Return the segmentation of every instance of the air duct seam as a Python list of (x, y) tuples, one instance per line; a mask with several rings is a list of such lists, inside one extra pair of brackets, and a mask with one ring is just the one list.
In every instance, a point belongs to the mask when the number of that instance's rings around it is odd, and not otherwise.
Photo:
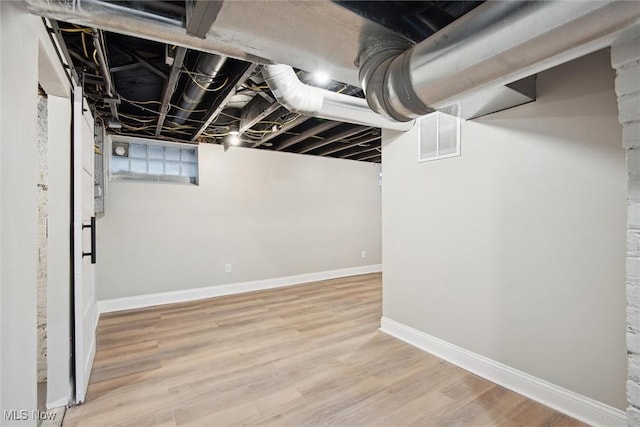
[(365, 91), (369, 106), (376, 112), (401, 120), (415, 118), (451, 104), (461, 97), (478, 90), (510, 83), (608, 46), (627, 29), (640, 23), (640, 2), (603, 0), (590, 2), (486, 2), (410, 49), (403, 52), (381, 43), (361, 52), (358, 62), (360, 66), (360, 82)]

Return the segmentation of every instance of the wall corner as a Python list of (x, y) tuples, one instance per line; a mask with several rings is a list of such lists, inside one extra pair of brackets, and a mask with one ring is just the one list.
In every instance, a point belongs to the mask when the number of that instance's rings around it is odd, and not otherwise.
[(629, 425), (640, 425), (640, 37), (635, 40), (612, 46), (611, 53), (611, 63), (617, 74), (615, 87), (618, 103), (618, 119), (623, 128), (623, 146), (626, 150), (627, 182), (627, 244), (626, 267), (627, 331), (628, 369), (627, 396), (628, 405), (627, 413)]

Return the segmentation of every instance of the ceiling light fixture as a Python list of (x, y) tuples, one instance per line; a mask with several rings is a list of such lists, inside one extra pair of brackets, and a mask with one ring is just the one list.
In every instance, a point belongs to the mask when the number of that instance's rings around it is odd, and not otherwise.
[(229, 144), (234, 145), (239, 145), (241, 142), (240, 135), (238, 131), (230, 131), (228, 136), (228, 140)]
[(329, 74), (323, 71), (318, 71), (314, 73), (313, 77), (315, 82), (322, 85), (329, 83), (330, 79)]

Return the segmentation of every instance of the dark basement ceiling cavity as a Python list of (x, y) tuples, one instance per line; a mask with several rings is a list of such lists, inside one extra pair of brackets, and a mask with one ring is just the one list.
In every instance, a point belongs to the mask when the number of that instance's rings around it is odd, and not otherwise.
[[(187, 143), (228, 144), (230, 133), (240, 132), (240, 146), (288, 152), (350, 159), (377, 163), (381, 161), (380, 142), (381, 129), (325, 120), (293, 113), (280, 106), (261, 78), (261, 65), (125, 35), (107, 32), (60, 21), (52, 21), (52, 31), (64, 47), (66, 57), (81, 83), (98, 123), (103, 124), (111, 134), (132, 136)], [(416, 2), (412, 1), (334, 1), (350, 13), (355, 13), (388, 29), (413, 42), (419, 42), (483, 2), (469, 1)], [(185, 20), (186, 12), (185, 3), (181, 1), (116, 1), (119, 5), (167, 17)], [(303, 82), (333, 91), (360, 97), (364, 96), (361, 89), (336, 81), (321, 84), (315, 83), (311, 70), (295, 70)], [(100, 50), (104, 51), (105, 62), (100, 60)], [(208, 7), (207, 3), (196, 2), (196, 6)], [(185, 93), (191, 102), (183, 100)]]

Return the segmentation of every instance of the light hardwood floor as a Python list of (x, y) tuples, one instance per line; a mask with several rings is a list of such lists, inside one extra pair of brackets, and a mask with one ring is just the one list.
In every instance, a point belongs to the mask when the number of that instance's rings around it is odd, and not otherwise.
[(271, 425), (276, 426), (325, 425), (362, 426), (412, 425), (419, 426), (487, 425), (570, 426), (582, 424), (555, 411), (478, 377), (378, 331), (381, 314), (381, 278), (378, 273), (246, 294), (102, 315), (98, 328), (98, 347), (86, 403), (68, 410), (64, 425), (181, 426)]

